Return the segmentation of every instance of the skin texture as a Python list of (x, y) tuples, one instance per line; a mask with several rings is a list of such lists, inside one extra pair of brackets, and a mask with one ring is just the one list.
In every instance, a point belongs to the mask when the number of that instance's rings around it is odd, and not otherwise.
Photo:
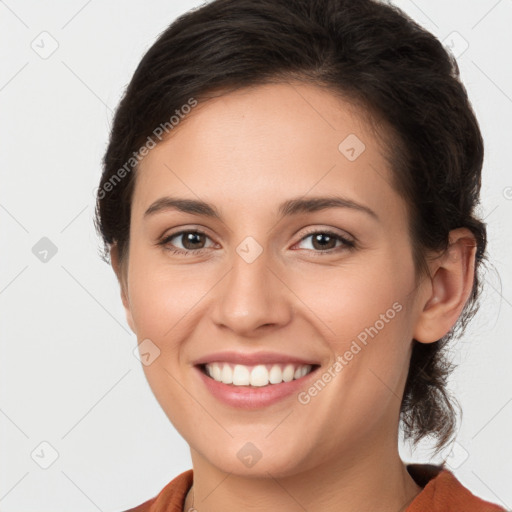
[[(398, 454), (397, 438), (400, 403), (406, 379), (413, 338), (428, 344), (442, 337), (454, 325), (470, 293), (473, 280), (475, 249), (472, 234), (465, 228), (452, 231), (450, 251), (429, 260), (431, 275), (416, 286), (406, 204), (391, 186), (391, 171), (375, 135), (354, 106), (313, 85), (284, 83), (242, 89), (198, 105), (169, 138), (150, 151), (140, 165), (133, 197), (128, 258), (121, 261), (114, 245), (111, 254), (129, 324), (140, 342), (148, 338), (161, 350), (160, 356), (144, 370), (150, 386), (171, 422), (190, 446), (194, 472), (194, 507), (201, 512), (250, 510), (401, 511), (421, 490), (409, 476)], [(348, 350), (359, 334), (385, 315), (395, 302), (402, 308), (307, 405), (300, 404), (295, 396), (258, 411), (243, 411), (220, 403), (207, 391), (192, 367), (193, 360), (218, 350), (279, 352), (321, 362), (323, 372)], [(379, 219), (351, 208), (330, 208), (279, 219), (277, 208), (285, 199), (340, 195), (372, 209)], [(144, 213), (153, 202), (166, 195), (203, 200), (214, 204), (223, 220), (166, 209), (144, 219)], [(337, 147), (351, 133), (365, 143), (365, 150), (352, 162)], [(264, 251), (250, 264), (235, 249), (250, 235)], [(242, 464), (236, 453), (249, 441), (261, 451), (261, 459), (251, 468)], [(356, 242), (353, 250), (335, 238), (324, 248), (309, 235), (327, 230)], [(158, 242), (181, 230), (196, 228), (207, 233), (191, 244), (181, 234), (162, 246)], [(173, 247), (190, 252), (186, 255), (169, 252)], [(185, 510), (193, 504), (189, 493)]]

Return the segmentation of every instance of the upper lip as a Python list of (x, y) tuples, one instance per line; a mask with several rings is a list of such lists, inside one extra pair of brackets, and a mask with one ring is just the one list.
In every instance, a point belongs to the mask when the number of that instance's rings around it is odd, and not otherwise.
[(281, 363), (305, 365), (307, 364), (318, 365), (319, 363), (317, 362), (290, 355), (271, 352), (264, 352), (246, 353), (231, 351), (224, 352), (218, 352), (206, 355), (194, 361), (193, 365), (200, 365), (218, 362), (225, 362), (250, 366), (258, 364), (266, 364)]

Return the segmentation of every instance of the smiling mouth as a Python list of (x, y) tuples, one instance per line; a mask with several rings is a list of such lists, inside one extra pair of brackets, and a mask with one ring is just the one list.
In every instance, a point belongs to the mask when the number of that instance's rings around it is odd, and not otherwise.
[(201, 364), (197, 366), (203, 374), (215, 381), (235, 387), (259, 387), (272, 386), (300, 379), (308, 375), (320, 367), (318, 364), (294, 364), (290, 363), (276, 364), (261, 364), (249, 366), (224, 362), (214, 362), (216, 363)]

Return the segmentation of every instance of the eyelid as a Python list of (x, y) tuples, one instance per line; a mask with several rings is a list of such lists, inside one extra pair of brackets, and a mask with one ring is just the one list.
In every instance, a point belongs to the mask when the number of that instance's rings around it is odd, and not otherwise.
[[(180, 235), (183, 235), (187, 233), (193, 233), (203, 235), (211, 241), (215, 245), (217, 244), (210, 235), (206, 231), (201, 228), (195, 227), (192, 228), (184, 226), (186, 227), (177, 228), (177, 230), (163, 235), (157, 240), (156, 245), (166, 245), (170, 239), (174, 238)], [(200, 251), (207, 248), (202, 248), (195, 250), (187, 250), (186, 252), (192, 253)]]
[(208, 229), (200, 225), (185, 225), (181, 226), (178, 226), (169, 230), (168, 229), (164, 230), (163, 234), (159, 236), (157, 240), (161, 241), (163, 239), (168, 239), (166, 238), (177, 236), (175, 235), (191, 232), (196, 232), (204, 235), (211, 239), (213, 238), (209, 233)]
[[(301, 241), (309, 235), (319, 233), (319, 232), (335, 235), (354, 243), (358, 241), (354, 236), (344, 231), (340, 233), (337, 228), (327, 227), (314, 227), (309, 228), (305, 233), (303, 233), (296, 243)], [(167, 239), (187, 232), (196, 232), (205, 235), (213, 241), (212, 237), (208, 233), (205, 228), (195, 225), (192, 227), (188, 225), (176, 227), (177, 231), (173, 231), (168, 234), (162, 234), (157, 240)]]
[(297, 241), (301, 241), (308, 236), (312, 234), (320, 233), (331, 234), (346, 240), (347, 242), (356, 243), (357, 239), (352, 235), (345, 231), (342, 231), (337, 228), (323, 226), (317, 227), (319, 226), (313, 226), (300, 236), (302, 237)]
[[(319, 234), (325, 234), (333, 237), (342, 243), (337, 247), (321, 250), (304, 249), (315, 256), (331, 255), (353, 250), (357, 248), (357, 239), (351, 235), (345, 232), (342, 234), (337, 231), (337, 228), (316, 226), (317, 227), (310, 227), (306, 232), (302, 234), (300, 239), (292, 245), (292, 247), (303, 241), (312, 235)], [(166, 250), (175, 254), (188, 255), (199, 255), (213, 247), (205, 247), (197, 249), (182, 249), (175, 247), (167, 247), (171, 239), (187, 233), (193, 233), (203, 235), (211, 241), (214, 246), (218, 245), (206, 231), (196, 226), (193, 227), (181, 226), (177, 230), (162, 236), (156, 244), (161, 246)]]

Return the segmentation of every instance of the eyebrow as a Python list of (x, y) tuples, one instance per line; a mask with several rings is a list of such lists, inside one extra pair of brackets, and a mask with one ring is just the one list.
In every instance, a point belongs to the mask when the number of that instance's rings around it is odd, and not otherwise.
[[(323, 197), (313, 197), (305, 199), (301, 197), (289, 199), (281, 204), (278, 209), (278, 213), (281, 217), (291, 216), (303, 213), (309, 213), (331, 208), (346, 208), (365, 213), (378, 221), (379, 217), (373, 210), (366, 206), (355, 202), (347, 198), (336, 196), (327, 196)], [(144, 219), (159, 212), (173, 210), (207, 217), (217, 219), (222, 221), (222, 216), (215, 206), (202, 200), (189, 199), (183, 198), (166, 196), (159, 199), (151, 204), (144, 214)]]

